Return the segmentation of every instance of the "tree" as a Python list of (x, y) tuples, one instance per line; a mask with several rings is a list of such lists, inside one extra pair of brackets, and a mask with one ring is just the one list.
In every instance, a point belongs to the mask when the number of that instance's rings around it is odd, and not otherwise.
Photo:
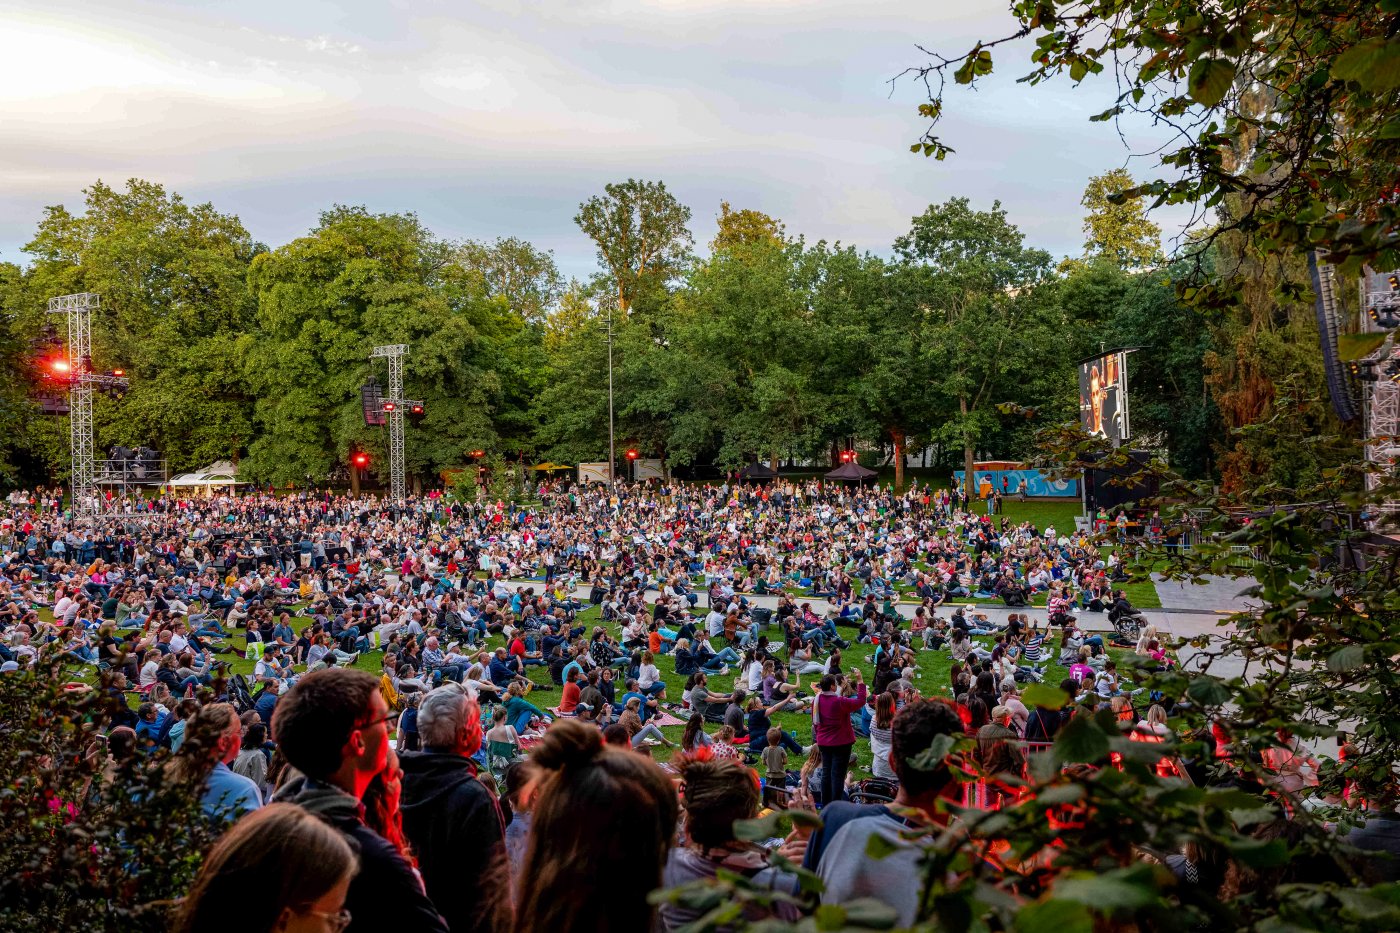
[(482, 366), (502, 328), (509, 330), (508, 309), (471, 288), (472, 278), (453, 265), (451, 248), (432, 237), (413, 215), (372, 214), (363, 208), (338, 207), (324, 213), (313, 233), (256, 259), (248, 276), (258, 305), (256, 330), (243, 338), (248, 383), (257, 392), (259, 435), (250, 447), (246, 471), (253, 478), (299, 483), (305, 476), (324, 477), (345, 463), (351, 449), (372, 451), (372, 467), (383, 473), (388, 461), (383, 432), (363, 425), (359, 389), (374, 370), (368, 355), (375, 344), (407, 343), (405, 391), (427, 403), (423, 426), (407, 428), (406, 465), (409, 473), (420, 476), (458, 465), (466, 450), (491, 447), (497, 437), (490, 417), (500, 384), (495, 374)]
[(513, 237), (502, 237), (489, 244), (467, 240), (456, 249), (455, 261), (471, 275), (480, 277), (477, 287), (486, 298), (500, 298), (510, 311), (531, 325), (537, 325), (543, 322), (564, 293), (565, 283), (551, 252), (538, 249), (529, 242)]
[(1328, 441), (1343, 433), (1327, 398), (1311, 289), (1302, 257), (1267, 253), (1246, 235), (1232, 230), (1217, 241), (1219, 271), (1215, 288), (1220, 309), (1213, 323), (1211, 349), (1204, 354), (1205, 378), (1227, 434), (1217, 446), (1223, 491), (1240, 496), (1248, 486), (1261, 484), (1286, 500), (1300, 489), (1320, 482), (1325, 472), (1354, 454), (1349, 445)]
[(1256, 230), (1264, 252), (1325, 248), (1346, 274), (1356, 274), (1364, 261), (1382, 269), (1400, 266), (1400, 249), (1392, 236), (1400, 216), (1393, 166), (1400, 162), (1400, 118), (1396, 115), (1395, 94), (1400, 85), (1400, 44), (1395, 37), (1397, 11), (1392, 0), (1341, 7), (1326, 0), (1243, 0), (1205, 6), (1189, 0), (1012, 0), (1010, 9), (1018, 28), (999, 39), (980, 41), (964, 54), (934, 55), (932, 61), (906, 71), (929, 88), (929, 99), (919, 111), (931, 123), (912, 150), (941, 160), (954, 150), (935, 134), (944, 110), (947, 75), (957, 84), (974, 85), (994, 70), (993, 49), (1026, 37), (1034, 39), (1033, 68), (1021, 81), (1034, 85), (1067, 72), (1074, 83), (1111, 68), (1119, 96), (1092, 120), (1115, 120), (1127, 114), (1143, 114), (1172, 128), (1175, 140), (1160, 155), (1164, 176), (1119, 193), (1152, 195), (1153, 205), (1191, 203), (1207, 211), (1236, 193), (1246, 206), (1219, 229)]
[(1142, 195), (1126, 195), (1135, 187), (1131, 175), (1123, 168), (1090, 178), (1080, 204), (1088, 210), (1082, 226), (1086, 237), (1084, 254), (1081, 263), (1104, 259), (1123, 269), (1141, 269), (1158, 265), (1162, 260), (1160, 228), (1146, 217)]
[(640, 293), (649, 288), (663, 286), (680, 272), (688, 258), (693, 239), (687, 227), (692, 213), (668, 192), (663, 182), (629, 181), (605, 185), (605, 195), (592, 197), (581, 204), (574, 221), (594, 242), (613, 288), (618, 312), (626, 317)]
[(970, 486), (977, 441), (995, 425), (997, 396), (1021, 365), (1021, 357), (1033, 357), (1038, 366), (1054, 330), (1042, 327), (1043, 303), (1030, 300), (1030, 291), (1049, 274), (1050, 254), (1023, 246), (1023, 235), (1008, 221), (999, 201), (988, 211), (974, 211), (966, 198), (956, 198), (931, 207), (914, 220), (910, 232), (896, 240), (895, 249), (902, 262), (899, 286), (919, 308), (933, 389), (948, 405), (942, 430), (962, 447), (965, 475)]
[(820, 445), (830, 403), (827, 387), (814, 380), (814, 357), (819, 356), (820, 328), (815, 328), (797, 272), (803, 245), (769, 237), (736, 238), (693, 270), (669, 320), (670, 342), (660, 390), (649, 397), (649, 409), (658, 415), (672, 412), (669, 451), (681, 462), (688, 462), (717, 445), (716, 461), (733, 468), (764, 452), (775, 468), (783, 451), (811, 451)]
[(775, 245), (784, 241), (785, 227), (781, 222), (757, 210), (747, 209), (734, 211), (728, 201), (722, 201), (720, 214), (717, 219), (718, 230), (711, 244), (712, 253), (719, 253), (736, 247), (761, 243)]
[(158, 185), (134, 179), (121, 191), (99, 182), (85, 190), (85, 212), (76, 215), (60, 205), (48, 209), (26, 251), (35, 256), (21, 286), (10, 294), (15, 325), (33, 335), (47, 322), (46, 303), (51, 296), (86, 291), (98, 293), (102, 306), (93, 323), (93, 356), (96, 369), (123, 368), (132, 385), (120, 402), (99, 399), (95, 411), (99, 450), (114, 443), (151, 446), (161, 451), (173, 471), (202, 466), (215, 459), (235, 457), (252, 436), (251, 404), (236, 353), (237, 338), (252, 327), (254, 306), (247, 285), (248, 264), (264, 248), (254, 242), (236, 217), (218, 213), (211, 204), (191, 205)]

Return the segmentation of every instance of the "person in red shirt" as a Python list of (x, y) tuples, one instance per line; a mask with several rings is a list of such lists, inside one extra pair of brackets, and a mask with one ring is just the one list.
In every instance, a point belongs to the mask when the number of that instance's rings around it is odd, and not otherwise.
[(852, 680), (855, 686), (855, 696), (847, 697), (839, 694), (837, 688), (840, 677), (829, 673), (820, 680), (821, 693), (816, 697), (812, 707), (812, 715), (814, 743), (820, 747), (822, 759), (822, 806), (844, 799), (844, 785), (849, 766), (851, 752), (855, 739), (850, 716), (866, 703), (867, 689), (859, 668), (852, 670)]
[(575, 712), (577, 706), (580, 701), (581, 687), (579, 683), (580, 671), (576, 668), (569, 670), (565, 685), (563, 686), (561, 700), (558, 710), (559, 714), (571, 714)]

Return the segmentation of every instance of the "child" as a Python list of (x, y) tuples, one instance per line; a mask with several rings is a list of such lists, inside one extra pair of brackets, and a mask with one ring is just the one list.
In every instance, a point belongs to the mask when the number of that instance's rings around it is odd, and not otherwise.
[(776, 727), (770, 727), (767, 733), (767, 746), (762, 753), (762, 759), (767, 772), (767, 781), (772, 785), (779, 788), (786, 788), (788, 778), (786, 769), (787, 759), (787, 752), (782, 746), (782, 731)]

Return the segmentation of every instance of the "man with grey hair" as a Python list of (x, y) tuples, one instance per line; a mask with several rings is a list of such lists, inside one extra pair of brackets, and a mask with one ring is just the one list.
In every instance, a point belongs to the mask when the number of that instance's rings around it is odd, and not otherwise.
[(420, 701), (416, 720), (423, 752), (401, 754), (402, 794), (400, 805), (404, 831), (418, 857), (425, 888), (453, 932), (492, 933), (510, 928), (511, 914), (502, 818), (495, 800), (476, 778), (477, 766), (472, 757), (482, 748), (481, 708), (460, 684), (450, 683), (429, 692)]

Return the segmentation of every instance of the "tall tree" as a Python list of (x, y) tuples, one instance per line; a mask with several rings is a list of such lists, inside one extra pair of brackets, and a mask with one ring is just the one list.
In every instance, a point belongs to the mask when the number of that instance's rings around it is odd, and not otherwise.
[(625, 317), (642, 291), (663, 285), (679, 274), (688, 258), (693, 239), (688, 227), (692, 212), (671, 195), (662, 182), (629, 181), (607, 184), (603, 195), (592, 197), (581, 204), (574, 221), (595, 243), (600, 259), (614, 288), (616, 310)]
[(934, 388), (949, 405), (942, 431), (962, 447), (965, 475), (970, 484), (978, 440), (995, 425), (998, 396), (1028, 356), (1041, 357), (1054, 330), (1042, 317), (1046, 304), (1030, 300), (1029, 290), (1046, 278), (1050, 268), (1050, 255), (1044, 251), (1025, 247), (1022, 233), (1008, 221), (999, 201), (988, 211), (973, 211), (967, 198), (957, 198), (932, 206), (914, 220), (910, 232), (896, 240), (895, 249), (902, 261), (901, 284), (923, 312), (923, 344), (930, 359)]
[(95, 410), (99, 448), (115, 443), (153, 446), (163, 453), (173, 471), (201, 466), (215, 459), (235, 457), (252, 436), (251, 402), (236, 353), (237, 338), (252, 327), (254, 306), (246, 281), (249, 264), (262, 247), (254, 242), (236, 217), (219, 213), (210, 204), (192, 205), (158, 185), (134, 179), (121, 191), (99, 182), (85, 190), (84, 211), (78, 215), (59, 205), (48, 209), (26, 251), (35, 258), (25, 277), (15, 321), (33, 333), (45, 322), (45, 301), (55, 295), (84, 291), (99, 293), (102, 311), (94, 317), (93, 356), (96, 369), (123, 368), (132, 382), (122, 400), (99, 399)]
[(259, 438), (250, 446), (247, 469), (253, 477), (283, 482), (326, 477), (345, 464), (352, 448), (374, 452), (373, 467), (382, 475), (388, 470), (383, 430), (364, 426), (358, 389), (375, 370), (368, 355), (376, 344), (407, 343), (406, 392), (427, 402), (426, 418), (422, 428), (408, 428), (407, 469), (418, 477), (460, 464), (467, 449), (490, 447), (496, 438), (490, 416), (500, 382), (484, 364), (491, 348), (489, 332), (500, 328), (503, 305), (470, 288), (466, 276), (451, 277), (452, 248), (432, 237), (413, 215), (372, 214), (362, 208), (338, 207), (325, 213), (311, 234), (256, 259), (249, 274), (257, 304), (257, 332), (244, 337), (245, 377), (258, 395)]
[(1082, 262), (1107, 261), (1122, 269), (1136, 270), (1158, 265), (1162, 260), (1160, 227), (1147, 218), (1143, 195), (1133, 195), (1134, 181), (1126, 169), (1115, 169), (1090, 179), (1080, 202), (1087, 212), (1082, 225), (1086, 238)]
[(718, 253), (735, 247), (759, 243), (778, 244), (785, 240), (785, 228), (783, 223), (762, 212), (751, 209), (733, 210), (728, 201), (723, 201), (717, 221), (718, 230), (711, 244), (711, 252)]

